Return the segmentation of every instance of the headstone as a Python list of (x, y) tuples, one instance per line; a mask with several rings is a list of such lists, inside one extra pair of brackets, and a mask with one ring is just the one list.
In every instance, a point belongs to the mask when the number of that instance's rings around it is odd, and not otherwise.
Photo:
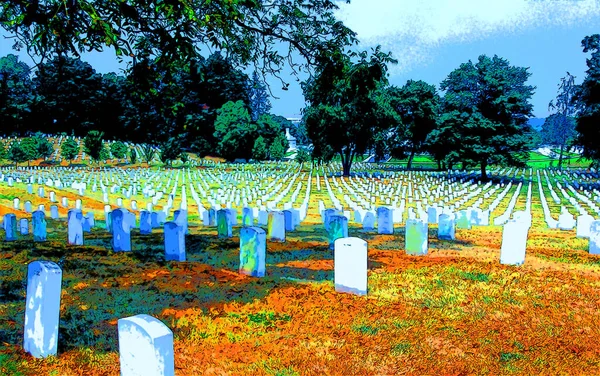
[(26, 201), (24, 207), (25, 211), (28, 213), (32, 213), (32, 205), (31, 201)]
[(393, 234), (392, 208), (384, 207), (377, 207), (377, 218), (378, 234)]
[(164, 225), (165, 256), (165, 260), (186, 261), (185, 242), (185, 229), (180, 225), (176, 222), (166, 222)]
[(523, 225), (523, 223), (511, 220), (504, 225), (502, 238), (502, 242), (500, 256), (500, 264), (517, 265), (522, 265), (525, 259), (525, 255), (527, 238), (529, 228)]
[(183, 231), (184, 235), (188, 233), (188, 223), (187, 210), (181, 209), (174, 211), (174, 222), (176, 223), (183, 228)]
[(23, 349), (37, 359), (53, 355), (57, 355), (58, 334), (59, 324), (61, 291), (62, 271), (56, 263), (48, 261), (34, 261), (28, 264), (26, 301), (24, 327), (24, 338)]
[(66, 208), (68, 207), (68, 199), (66, 197), (62, 197), (61, 201), (61, 205)]
[(590, 224), (589, 247), (589, 254), (600, 255), (600, 220), (596, 220)]
[(329, 248), (334, 251), (335, 240), (342, 238), (348, 238), (348, 219), (344, 216), (338, 215), (334, 215), (329, 218), (329, 228), (328, 232)]
[(17, 220), (15, 214), (11, 213), (9, 213), (4, 215), (3, 222), (3, 228), (5, 231), (5, 241), (16, 241), (17, 239)]
[(438, 239), (443, 240), (455, 240), (455, 224), (453, 215), (446, 214), (442, 214), (439, 216), (438, 227)]
[(71, 245), (83, 245), (83, 213), (78, 209), (71, 209), (68, 213), (68, 243)]
[(267, 236), (270, 241), (278, 241), (285, 242), (285, 222), (284, 213), (280, 211), (271, 211), (268, 215), (268, 234)]
[(370, 231), (374, 230), (376, 218), (374, 213), (369, 211), (367, 212), (366, 212), (363, 218), (362, 226), (364, 231)]
[(59, 219), (59, 217), (58, 206), (54, 205), (53, 204), (50, 208), (50, 213), (51, 219)]
[(152, 228), (156, 228), (160, 227), (160, 225), (158, 221), (158, 213), (156, 212), (152, 212), (150, 215), (150, 220), (151, 226)]
[(437, 224), (438, 222), (438, 211), (437, 207), (429, 207), (427, 210), (427, 220), (429, 224)]
[(471, 229), (471, 222), (469, 217), (468, 216), (468, 211), (466, 210), (459, 210), (456, 215), (456, 219), (455, 224), (456, 222), (456, 228), (463, 229)]
[(18, 198), (14, 198), (13, 201), (13, 208), (16, 210), (20, 210), (20, 199)]
[(28, 221), (26, 218), (22, 218), (19, 222), (20, 234), (23, 235), (28, 235), (29, 233), (29, 226)]
[(268, 212), (265, 210), (260, 210), (258, 214), (258, 219), (257, 221), (258, 225), (263, 226), (267, 226), (268, 224)]
[(227, 210), (223, 209), (217, 210), (217, 232), (219, 238), (232, 238), (232, 228), (230, 216)]
[(249, 226), (250, 227), (243, 227), (240, 231), (240, 262), (239, 273), (249, 275), (255, 277), (264, 277), (265, 275), (266, 238), (266, 233), (262, 228)]
[(117, 252), (120, 251), (131, 251), (131, 225), (128, 221), (128, 212), (121, 208), (117, 208), (111, 212), (112, 236), (112, 243), (113, 251)]
[(283, 211), (285, 224), (284, 224), (286, 232), (295, 230), (295, 226), (294, 221), (293, 214), (291, 210), (285, 210)]
[(426, 255), (428, 251), (428, 227), (427, 222), (422, 220), (416, 219), (409, 219), (406, 221), (405, 248), (406, 254), (418, 256), (422, 255)]
[(590, 229), (591, 223), (595, 220), (593, 219), (595, 218), (590, 215), (581, 215), (577, 217), (577, 223), (576, 236), (582, 238), (589, 238), (590, 234)]
[(40, 211), (33, 211), (32, 215), (33, 237), (34, 241), (39, 242), (46, 241), (47, 231), (47, 225), (44, 212)]
[(140, 234), (145, 235), (151, 234), (152, 232), (152, 228), (151, 213), (146, 210), (141, 210), (140, 213)]
[(120, 376), (175, 376), (174, 356), (173, 333), (163, 322), (151, 316), (144, 314), (129, 317), (118, 320), (118, 334), (120, 369)]
[(576, 223), (576, 222), (573, 216), (563, 207), (561, 211), (561, 213), (558, 220), (558, 229), (567, 231), (571, 230), (575, 227)]
[(353, 237), (337, 238), (334, 244), (334, 286), (336, 292), (349, 293), (359, 295), (367, 295), (367, 263), (368, 257), (367, 242), (361, 239)]
[(252, 209), (248, 207), (244, 207), (242, 210), (242, 226), (246, 227), (247, 226), (253, 226), (254, 218)]

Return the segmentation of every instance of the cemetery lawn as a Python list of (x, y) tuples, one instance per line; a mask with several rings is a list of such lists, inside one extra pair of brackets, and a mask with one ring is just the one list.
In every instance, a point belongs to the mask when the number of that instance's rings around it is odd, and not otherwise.
[[(234, 228), (234, 239), (218, 240), (215, 228), (191, 227), (186, 240), (188, 262), (164, 262), (162, 230), (146, 237), (133, 230), (131, 253), (110, 252), (110, 239), (100, 220), (91, 234), (86, 234), (86, 246), (65, 246), (66, 224), (48, 219), (48, 242), (33, 243), (30, 235), (23, 240), (0, 243), (0, 375), (119, 375), (117, 319), (144, 313), (161, 319), (174, 333), (176, 375), (253, 375), (538, 374), (600, 374), (600, 258), (587, 254), (587, 240), (576, 239), (574, 232), (540, 229), (543, 215), (538, 205), (533, 206), (534, 225), (529, 232), (525, 265), (518, 267), (499, 265), (501, 226), (457, 230), (457, 241), (436, 241), (436, 227), (430, 226), (429, 255), (418, 257), (405, 255), (403, 227), (395, 227), (396, 235), (375, 235), (350, 226), (350, 235), (366, 239), (369, 249), (369, 294), (365, 297), (336, 293), (333, 286), (333, 252), (328, 249), (325, 232), (314, 211), (297, 231), (287, 234), (287, 242), (267, 244), (267, 277), (256, 278), (239, 275), (239, 228)], [(63, 271), (58, 357), (35, 359), (22, 350), (27, 263), (42, 259), (58, 262)]]

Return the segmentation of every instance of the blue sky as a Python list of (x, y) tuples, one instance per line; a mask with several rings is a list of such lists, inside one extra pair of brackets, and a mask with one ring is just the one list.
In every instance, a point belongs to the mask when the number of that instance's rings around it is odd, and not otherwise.
[[(368, 49), (379, 44), (399, 61), (398, 65), (390, 67), (390, 84), (401, 86), (409, 79), (420, 79), (437, 86), (454, 69), (468, 60), (476, 62), (479, 55), (497, 55), (508, 60), (512, 65), (528, 67), (531, 74), (528, 84), (538, 87), (532, 99), (535, 117), (546, 117), (548, 102), (555, 98), (560, 80), (568, 71), (576, 77), (576, 84), (583, 80), (587, 68), (585, 62), (587, 55), (582, 52), (581, 41), (585, 36), (600, 32), (600, 0), (430, 0), (352, 0), (351, 4), (341, 3), (336, 16), (359, 35), (360, 49)], [(304, 101), (299, 83), (291, 76), (289, 91), (282, 91), (277, 80), (269, 79), (273, 93), (280, 99), (272, 99), (272, 113), (289, 117), (299, 116)], [(82, 59), (90, 63), (100, 73), (116, 71), (125, 65), (119, 65), (113, 51), (83, 54)], [(1, 39), (0, 44), (0, 57), (12, 52), (12, 41)], [(30, 63), (29, 57), (21, 51), (21, 59)]]

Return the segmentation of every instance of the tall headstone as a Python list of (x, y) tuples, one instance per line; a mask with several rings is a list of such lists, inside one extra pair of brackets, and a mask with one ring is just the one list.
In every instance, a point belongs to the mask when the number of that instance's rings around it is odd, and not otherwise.
[(34, 261), (28, 264), (26, 301), (24, 327), (24, 338), (23, 349), (36, 358), (43, 358), (57, 354), (61, 291), (62, 271), (56, 263), (48, 261)]
[(151, 213), (146, 210), (141, 210), (140, 213), (140, 234), (145, 235), (151, 234), (152, 230)]
[(219, 238), (232, 238), (232, 228), (231, 219), (229, 214), (226, 209), (221, 209), (217, 211), (217, 232)]
[(120, 251), (131, 251), (131, 225), (128, 221), (128, 214), (125, 209), (119, 208), (111, 211), (112, 239), (112, 243), (113, 251), (117, 252)]
[(455, 240), (455, 224), (453, 215), (446, 214), (442, 214), (439, 216), (438, 227), (438, 239), (443, 240)]
[(256, 277), (264, 277), (265, 275), (266, 238), (266, 233), (262, 228), (249, 226), (250, 227), (243, 227), (240, 231), (240, 264), (239, 271), (240, 273)]
[(20, 235), (28, 235), (29, 233), (29, 227), (28, 220), (25, 218), (23, 218), (19, 220)]
[(362, 226), (363, 230), (367, 231), (371, 231), (375, 229), (375, 226), (376, 218), (374, 213), (370, 211), (367, 211), (363, 217)]
[(285, 242), (285, 222), (284, 213), (281, 211), (271, 211), (268, 215), (268, 234), (267, 236), (270, 241), (276, 241)]
[(242, 226), (246, 227), (251, 226), (253, 226), (254, 218), (252, 209), (248, 207), (244, 207), (242, 210)]
[(151, 316), (144, 314), (129, 317), (118, 320), (118, 334), (120, 369), (120, 376), (175, 376), (174, 356), (173, 333), (163, 322)]
[(165, 256), (165, 260), (186, 261), (185, 240), (185, 230), (182, 226), (175, 222), (166, 222), (164, 225)]
[(83, 213), (78, 209), (72, 209), (68, 211), (68, 243), (71, 245), (83, 245)]
[(15, 214), (11, 213), (9, 213), (4, 215), (3, 220), (3, 228), (5, 232), (5, 241), (16, 241), (17, 239), (17, 220)]
[(523, 223), (511, 220), (504, 225), (502, 238), (502, 242), (500, 256), (500, 264), (518, 265), (522, 265), (525, 259), (525, 255), (527, 238), (529, 228), (523, 225)]
[(591, 254), (600, 255), (600, 220), (597, 220), (592, 222), (590, 226), (589, 247), (589, 253)]
[(188, 233), (188, 214), (187, 210), (181, 209), (174, 211), (174, 222), (176, 223), (183, 228), (183, 231), (184, 235)]
[(334, 250), (335, 241), (340, 238), (348, 238), (348, 219), (344, 216), (338, 215), (334, 215), (329, 218), (329, 229), (328, 231), (329, 249)]
[(295, 230), (295, 226), (294, 221), (293, 214), (291, 210), (285, 210), (283, 211), (285, 224), (285, 230), (286, 232)]
[(59, 217), (58, 206), (54, 205), (51, 205), (50, 209), (50, 213), (51, 219), (59, 219)]
[(387, 207), (377, 207), (377, 218), (378, 234), (393, 234), (393, 226), (392, 209)]
[(594, 217), (590, 215), (581, 215), (577, 217), (577, 219), (576, 236), (582, 238), (589, 238), (590, 234), (590, 228), (591, 224), (594, 220)]
[(418, 256), (427, 255), (428, 249), (428, 226), (426, 221), (418, 219), (409, 219), (406, 221), (405, 248), (406, 254)]
[(33, 237), (34, 241), (39, 242), (46, 241), (47, 235), (47, 225), (44, 212), (40, 211), (33, 211), (32, 215)]
[(368, 257), (367, 242), (361, 239), (353, 237), (337, 238), (334, 244), (334, 283), (335, 291), (360, 295), (367, 295), (367, 263)]
[(466, 210), (462, 210), (457, 212), (456, 217), (456, 228), (463, 229), (471, 229), (471, 221), (468, 215), (468, 211)]

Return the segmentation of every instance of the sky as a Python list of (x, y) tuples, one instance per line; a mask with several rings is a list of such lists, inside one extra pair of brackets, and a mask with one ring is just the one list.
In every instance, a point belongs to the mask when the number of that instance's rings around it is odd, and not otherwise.
[[(528, 67), (531, 74), (527, 84), (537, 87), (532, 100), (534, 117), (543, 118), (548, 115), (548, 103), (555, 98), (560, 80), (568, 72), (575, 76), (575, 83), (580, 84), (585, 76), (587, 55), (582, 52), (581, 41), (585, 36), (600, 33), (600, 0), (352, 0), (350, 4), (340, 1), (336, 17), (357, 34), (360, 44), (357, 49), (368, 50), (380, 44), (384, 51), (390, 51), (399, 63), (390, 67), (389, 80), (392, 85), (403, 86), (409, 79), (425, 81), (438, 87), (450, 72), (469, 60), (476, 62), (478, 57), (483, 54), (490, 56), (497, 55), (509, 61), (512, 66)], [(306, 105), (298, 82), (291, 76), (287, 80), (290, 84), (288, 92), (281, 90), (281, 84), (274, 78), (267, 80), (276, 99), (272, 97), (272, 113), (288, 117), (300, 117), (300, 111)], [(124, 64), (119, 65), (113, 51), (84, 53), (82, 59), (88, 62), (101, 74), (125, 68)], [(0, 38), (0, 57), (14, 52), (24, 61), (31, 64), (30, 58), (23, 52), (17, 53), (12, 50), (12, 41)]]

